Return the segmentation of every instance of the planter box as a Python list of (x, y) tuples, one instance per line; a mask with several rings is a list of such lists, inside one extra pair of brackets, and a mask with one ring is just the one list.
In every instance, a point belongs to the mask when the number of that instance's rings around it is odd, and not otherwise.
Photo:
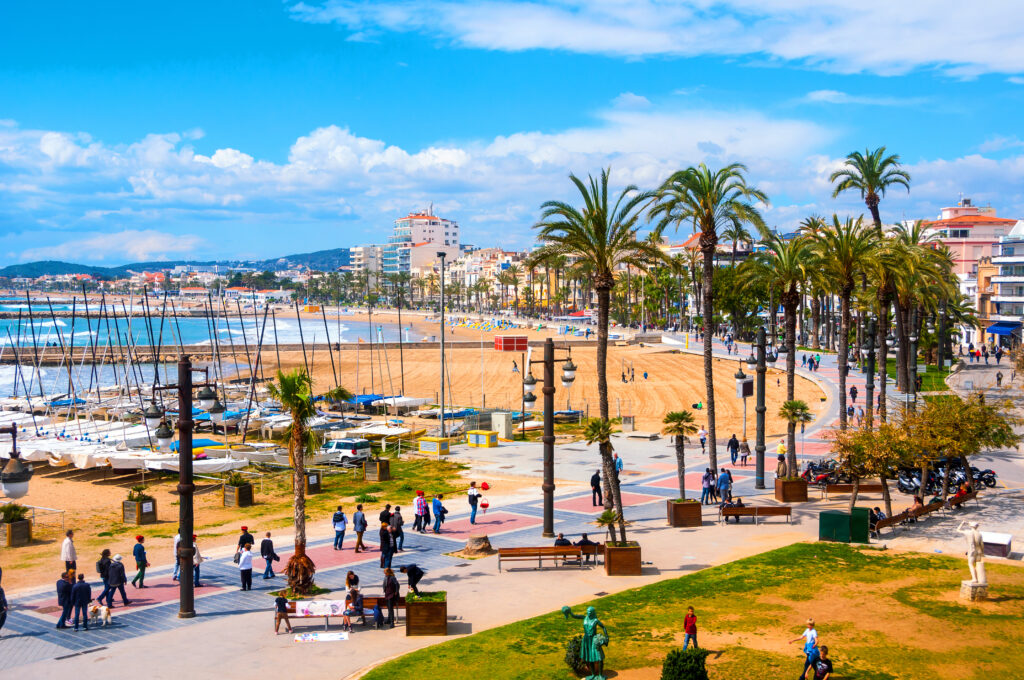
[(666, 503), (668, 525), (674, 527), (700, 527), (702, 524), (702, 517), (701, 504), (696, 501), (689, 501), (677, 502), (673, 500), (667, 500)]
[(776, 478), (775, 483), (775, 499), (781, 502), (787, 503), (808, 502), (808, 485), (806, 481), (802, 480), (784, 480)]
[(144, 501), (122, 501), (122, 523), (127, 524), (138, 525), (153, 524), (157, 522), (157, 510), (156, 499)]
[(22, 520), (10, 523), (0, 523), (0, 546), (5, 547), (18, 547), (26, 545), (31, 542), (31, 530), (32, 524), (31, 520)]
[(363, 469), (364, 471), (364, 481), (381, 482), (391, 480), (389, 460), (379, 460), (377, 461), (365, 461)]
[(237, 487), (223, 485), (223, 503), (224, 507), (247, 507), (254, 504), (254, 492), (252, 484), (247, 484)]
[(604, 549), (606, 574), (610, 576), (626, 576), (641, 575), (642, 570), (641, 549), (639, 545), (616, 546), (606, 543)]
[(406, 636), (428, 636), (447, 635), (447, 602), (412, 602), (406, 601)]
[(305, 490), (307, 495), (311, 495), (320, 493), (322, 489), (321, 487), (322, 477), (320, 471), (307, 471), (305, 474)]

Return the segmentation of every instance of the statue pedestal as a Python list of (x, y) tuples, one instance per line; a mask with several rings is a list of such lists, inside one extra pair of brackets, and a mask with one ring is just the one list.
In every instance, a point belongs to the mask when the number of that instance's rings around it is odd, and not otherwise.
[(988, 588), (987, 583), (979, 583), (966, 580), (961, 582), (960, 599), (966, 601), (977, 601), (986, 600), (988, 595)]

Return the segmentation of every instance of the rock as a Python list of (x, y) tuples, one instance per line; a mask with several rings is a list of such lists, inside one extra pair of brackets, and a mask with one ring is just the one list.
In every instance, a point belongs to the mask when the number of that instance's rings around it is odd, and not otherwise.
[(491, 545), (487, 535), (470, 535), (468, 539), (465, 548), (460, 552), (465, 556), (477, 556), (490, 555), (496, 552)]

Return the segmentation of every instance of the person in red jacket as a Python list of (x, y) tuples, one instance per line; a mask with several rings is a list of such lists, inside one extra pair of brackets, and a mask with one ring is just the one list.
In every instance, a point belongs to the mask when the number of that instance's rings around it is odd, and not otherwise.
[(698, 648), (697, 639), (697, 618), (695, 614), (694, 608), (690, 606), (684, 619), (684, 651), (692, 640), (695, 648)]

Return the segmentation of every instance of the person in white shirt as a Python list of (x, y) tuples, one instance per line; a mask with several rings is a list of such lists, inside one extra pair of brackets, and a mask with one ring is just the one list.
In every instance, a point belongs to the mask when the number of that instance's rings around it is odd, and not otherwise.
[(238, 567), (240, 571), (241, 579), (241, 591), (252, 590), (252, 581), (253, 559), (251, 550), (252, 546), (250, 543), (246, 543), (239, 551)]
[(817, 661), (819, 653), (817, 648), (818, 642), (818, 633), (813, 619), (808, 619), (805, 631), (798, 637), (790, 641), (790, 643), (803, 641), (803, 651), (806, 655), (804, 668), (799, 680), (804, 680), (808, 669)]
[(74, 574), (77, 567), (77, 555), (73, 540), (73, 530), (67, 530), (66, 535), (61, 548), (61, 558), (65, 564), (65, 570)]
[(468, 501), (471, 508), (470, 523), (475, 525), (475, 519), (480, 495), (480, 491), (476, 488), (476, 481), (472, 481), (467, 492)]
[(178, 551), (181, 539), (180, 532), (175, 535), (173, 546), (173, 557), (174, 565), (173, 580), (179, 580), (180, 568), (180, 562), (178, 554)]

